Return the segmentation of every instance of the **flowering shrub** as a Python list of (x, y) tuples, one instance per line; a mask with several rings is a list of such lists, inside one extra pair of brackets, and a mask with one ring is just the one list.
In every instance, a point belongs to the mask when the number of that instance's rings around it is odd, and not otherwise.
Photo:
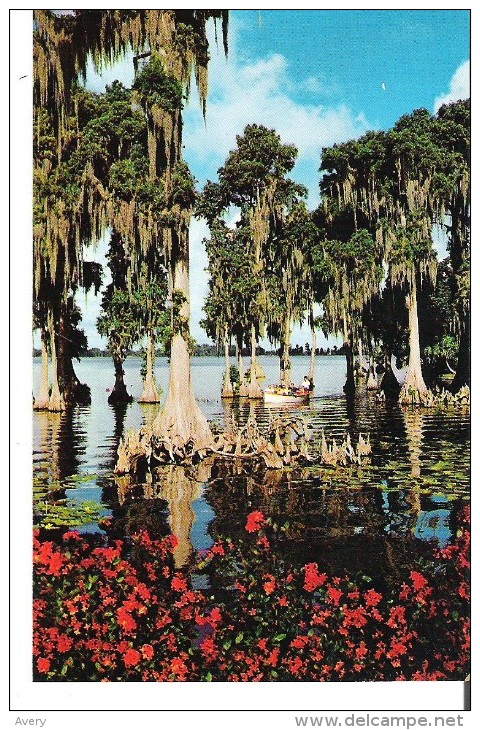
[(271, 549), (272, 526), (259, 511), (248, 515), (245, 538), (234, 544), (230, 539), (219, 542), (199, 558), (194, 570), (212, 574), (212, 587), (208, 592), (193, 590), (187, 574), (174, 570), (172, 560), (175, 537), (154, 541), (144, 532), (135, 537), (127, 560), (125, 543), (118, 541), (112, 546), (93, 548), (75, 532), (66, 533), (60, 546), (34, 538), (34, 676), (36, 680), (105, 681), (283, 681), (463, 680), (468, 673), (469, 651), (469, 512), (464, 512), (459, 536), (454, 544), (436, 552), (435, 560), (410, 573), (397, 589), (378, 591), (366, 577), (354, 582), (346, 576), (328, 576), (315, 562), (293, 569)]

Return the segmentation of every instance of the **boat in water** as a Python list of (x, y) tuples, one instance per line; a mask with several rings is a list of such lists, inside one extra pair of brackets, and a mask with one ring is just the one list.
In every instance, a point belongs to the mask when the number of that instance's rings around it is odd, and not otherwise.
[(289, 388), (281, 386), (270, 386), (264, 390), (264, 403), (267, 404), (274, 405), (303, 404), (308, 403), (310, 397), (311, 391), (303, 387), (297, 388)]

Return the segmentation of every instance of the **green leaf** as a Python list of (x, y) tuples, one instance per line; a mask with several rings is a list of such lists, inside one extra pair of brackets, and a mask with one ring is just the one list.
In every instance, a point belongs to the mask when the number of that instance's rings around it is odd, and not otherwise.
[(235, 641), (236, 644), (240, 644), (244, 637), (244, 636), (243, 632), (241, 632), (236, 636)]
[(272, 641), (276, 643), (278, 643), (282, 641), (286, 638), (287, 635), (284, 633), (280, 633), (282, 634), (277, 634), (277, 635), (273, 637)]

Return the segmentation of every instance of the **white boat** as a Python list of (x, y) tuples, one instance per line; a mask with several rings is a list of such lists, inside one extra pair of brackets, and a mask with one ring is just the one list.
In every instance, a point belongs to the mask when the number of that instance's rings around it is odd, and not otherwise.
[(309, 391), (303, 388), (299, 388), (292, 390), (287, 388), (270, 386), (264, 390), (264, 403), (273, 405), (304, 404), (309, 401), (310, 393)]

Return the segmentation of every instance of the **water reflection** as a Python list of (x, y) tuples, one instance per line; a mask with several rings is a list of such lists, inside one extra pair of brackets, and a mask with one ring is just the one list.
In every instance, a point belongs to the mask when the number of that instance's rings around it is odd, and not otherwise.
[[(77, 407), (60, 414), (34, 412), (34, 454), (35, 498), (39, 506), (45, 499), (45, 489), (64, 496), (69, 506), (93, 499), (103, 512), (114, 516), (114, 536), (130, 535), (143, 528), (160, 537), (172, 530), (180, 540), (175, 558), (179, 566), (186, 563), (195, 549), (206, 547), (222, 533), (234, 536), (244, 529), (247, 512), (258, 508), (280, 524), (289, 523), (279, 544), (294, 560), (327, 560), (338, 569), (392, 570), (396, 560), (408, 561), (422, 542), (434, 539), (444, 545), (455, 535), (457, 513), (469, 492), (469, 416), (453, 411), (402, 411), (398, 406), (377, 401), (374, 395), (360, 392), (354, 400), (321, 388), (326, 380), (317, 374), (318, 396), (306, 406), (288, 411), (290, 416), (302, 415), (317, 439), (323, 428), (328, 436), (340, 440), (349, 432), (355, 442), (359, 433), (370, 433), (373, 450), (370, 464), (334, 469), (317, 464), (280, 470), (267, 470), (243, 461), (228, 460), (203, 463), (197, 473), (177, 467), (165, 468), (144, 484), (131, 485), (128, 480), (114, 479), (112, 471), (120, 438), (131, 428), (151, 427), (160, 406), (136, 403), (108, 407), (105, 392), (111, 374), (105, 369), (105, 385), (102, 380), (105, 364), (96, 362), (82, 379), (92, 385), (92, 404), (88, 407)], [(208, 416), (221, 426), (232, 419), (242, 425), (253, 416), (263, 429), (282, 409), (266, 409), (263, 404), (242, 399), (234, 401), (211, 399), (200, 404)], [(215, 390), (216, 377), (220, 384), (224, 364), (218, 363), (218, 373), (204, 362), (196, 373), (199, 394)], [(338, 367), (332, 358), (320, 368)], [(343, 384), (341, 371), (334, 377)], [(128, 387), (135, 393), (133, 377)], [(89, 529), (96, 529), (93, 519)]]
[(125, 428), (125, 419), (130, 403), (120, 403), (111, 404), (107, 405), (113, 414), (114, 429), (113, 430), (113, 438), (111, 443), (112, 455), (111, 453), (112, 461), (112, 468), (114, 468), (117, 458), (117, 452), (120, 440), (124, 436)]
[(185, 566), (193, 552), (193, 547), (190, 536), (195, 519), (195, 514), (192, 504), (201, 496), (202, 488), (201, 484), (190, 478), (187, 474), (185, 468), (176, 466), (170, 466), (161, 471), (161, 484), (160, 495), (168, 503), (169, 521), (171, 532), (176, 536), (178, 543), (174, 553), (174, 560), (177, 568)]
[(41, 411), (35, 411), (33, 415), (34, 419), (34, 440), (37, 440), (38, 446), (38, 451), (34, 455), (34, 471), (37, 477), (49, 485), (58, 483), (60, 478), (59, 459), (59, 435), (62, 413), (52, 413)]
[(153, 429), (153, 424), (157, 415), (160, 411), (160, 404), (156, 403), (139, 403), (140, 408), (143, 422), (143, 426), (149, 431)]
[[(153, 479), (150, 474), (144, 484), (132, 484), (130, 478), (125, 476), (115, 478), (117, 504), (113, 510), (117, 533), (119, 523), (129, 536), (146, 528), (153, 536), (157, 537), (170, 533), (176, 536), (178, 543), (174, 553), (174, 561), (177, 568), (184, 567), (189, 561), (195, 550), (207, 548), (212, 541), (208, 533), (208, 526), (214, 515), (212, 511), (204, 508), (203, 485), (210, 478), (211, 462), (206, 460), (197, 466), (189, 469), (176, 465), (169, 465), (158, 468)], [(200, 528), (195, 529), (198, 514), (202, 515)]]
[(421, 463), (423, 440), (424, 414), (420, 409), (415, 409), (411, 408), (402, 411), (405, 425), (406, 437), (409, 459), (411, 467), (411, 476), (415, 479), (419, 479), (421, 475)]

